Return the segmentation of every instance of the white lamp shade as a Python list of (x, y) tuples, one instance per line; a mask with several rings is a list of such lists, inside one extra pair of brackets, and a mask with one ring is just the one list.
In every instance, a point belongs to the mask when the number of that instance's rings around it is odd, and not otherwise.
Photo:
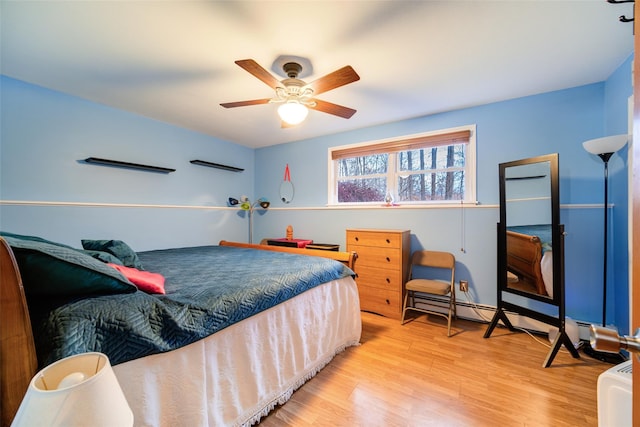
[(281, 119), (285, 122), (291, 125), (295, 125), (300, 123), (307, 117), (308, 113), (308, 108), (305, 106), (295, 101), (289, 101), (281, 105), (278, 109), (278, 113)]
[(101, 353), (83, 353), (60, 360), (44, 368), (32, 380), (11, 426), (89, 426), (98, 427), (133, 426), (133, 415), (110, 364), (108, 357)]
[(613, 153), (619, 150), (627, 143), (628, 139), (628, 135), (624, 134), (621, 134), (594, 139), (583, 142), (583, 148), (590, 153), (598, 155), (608, 153)]

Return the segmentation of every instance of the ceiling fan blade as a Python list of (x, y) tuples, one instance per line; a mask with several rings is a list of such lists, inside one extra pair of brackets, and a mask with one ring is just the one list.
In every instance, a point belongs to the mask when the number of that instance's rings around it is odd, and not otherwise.
[(265, 99), (261, 99), (242, 101), (225, 103), (221, 103), (220, 105), (225, 108), (233, 108), (238, 107), (255, 105), (266, 104), (270, 102), (270, 101), (269, 97)]
[(255, 61), (251, 59), (247, 59), (243, 60), (239, 60), (235, 61), (235, 63), (260, 80), (275, 90), (275, 88), (283, 85), (274, 76), (261, 66)]
[(347, 119), (351, 118), (355, 114), (357, 110), (346, 107), (317, 99), (313, 99), (317, 105), (313, 106), (309, 106), (309, 108), (326, 113), (338, 116)]
[(313, 89), (315, 95), (322, 93), (359, 80), (359, 76), (351, 66), (346, 66), (314, 81), (306, 86)]

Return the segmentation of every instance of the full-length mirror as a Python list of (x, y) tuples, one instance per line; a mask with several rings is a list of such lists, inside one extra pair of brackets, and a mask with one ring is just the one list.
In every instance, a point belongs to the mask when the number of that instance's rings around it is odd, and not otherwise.
[(504, 289), (516, 293), (524, 293), (542, 299), (553, 299), (555, 294), (554, 289), (554, 271), (553, 230), (559, 225), (553, 221), (553, 212), (558, 203), (557, 198), (558, 192), (553, 190), (552, 177), (557, 175), (557, 162), (554, 162), (555, 157), (544, 156), (500, 165), (504, 200), (501, 204), (501, 214), (505, 218), (500, 220), (505, 226), (505, 251), (501, 254), (506, 268), (500, 273), (506, 277), (503, 281)]
[[(559, 222), (559, 170), (558, 153), (499, 164), (500, 189), (500, 221), (497, 228), (498, 270), (497, 310), (484, 336), (488, 339), (500, 320), (510, 330), (515, 330), (506, 313), (514, 313), (532, 318), (558, 328), (558, 333), (542, 366), (548, 367), (563, 344), (575, 359), (579, 356), (565, 329), (564, 270), (564, 257), (563, 226)], [(543, 302), (552, 307), (536, 308), (531, 299)], [(508, 298), (507, 294), (514, 294), (525, 298)]]

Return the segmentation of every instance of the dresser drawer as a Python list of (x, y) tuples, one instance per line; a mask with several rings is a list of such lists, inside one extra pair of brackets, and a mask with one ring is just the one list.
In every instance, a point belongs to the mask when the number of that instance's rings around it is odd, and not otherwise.
[(400, 295), (398, 290), (386, 290), (365, 286), (358, 285), (360, 301), (360, 310), (372, 312), (383, 315), (387, 317), (395, 318), (399, 319), (401, 306), (400, 303)]
[(359, 285), (368, 286), (383, 289), (392, 290), (396, 292), (402, 287), (402, 278), (399, 270), (386, 269), (380, 268), (364, 268), (356, 270), (356, 283)]
[(372, 246), (383, 248), (387, 247), (390, 248), (401, 248), (402, 236), (397, 233), (385, 232), (383, 231), (377, 232), (365, 230), (347, 230), (347, 245)]
[(357, 271), (362, 266), (381, 268), (388, 268), (396, 270), (400, 269), (402, 265), (402, 252), (398, 249), (394, 249), (374, 247), (351, 245), (349, 249), (356, 252), (358, 256), (354, 264)]

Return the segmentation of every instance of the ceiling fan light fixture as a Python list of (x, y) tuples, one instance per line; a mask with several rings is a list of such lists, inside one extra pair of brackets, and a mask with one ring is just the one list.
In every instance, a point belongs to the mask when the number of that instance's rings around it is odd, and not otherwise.
[(280, 82), (269, 72), (252, 59), (236, 60), (236, 64), (266, 84), (275, 91), (275, 97), (219, 104), (225, 108), (231, 108), (274, 103), (282, 104), (278, 109), (278, 113), (282, 121), (282, 126), (299, 124), (306, 118), (309, 108), (321, 112), (348, 119), (352, 117), (356, 110), (340, 105), (314, 98), (314, 96), (357, 81), (361, 79), (351, 66), (347, 65), (308, 84), (299, 78), (302, 70), (302, 65), (293, 61), (285, 61), (282, 67), (287, 77)]
[(295, 101), (288, 101), (284, 103), (278, 107), (278, 114), (282, 120), (288, 124), (292, 125), (296, 125), (304, 121), (308, 114), (308, 108), (299, 102), (294, 100)]

